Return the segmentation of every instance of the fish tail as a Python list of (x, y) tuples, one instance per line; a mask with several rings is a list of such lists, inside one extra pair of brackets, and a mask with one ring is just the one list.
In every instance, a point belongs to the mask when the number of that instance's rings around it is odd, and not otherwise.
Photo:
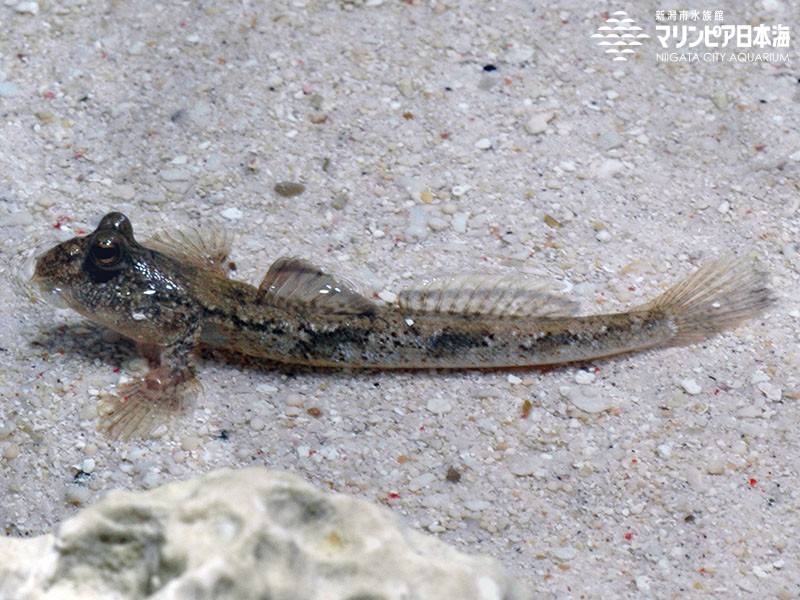
[(674, 331), (673, 344), (687, 344), (696, 342), (737, 325), (760, 314), (776, 301), (768, 288), (769, 278), (754, 259), (727, 256), (706, 264), (647, 305), (648, 309), (661, 310), (670, 317)]

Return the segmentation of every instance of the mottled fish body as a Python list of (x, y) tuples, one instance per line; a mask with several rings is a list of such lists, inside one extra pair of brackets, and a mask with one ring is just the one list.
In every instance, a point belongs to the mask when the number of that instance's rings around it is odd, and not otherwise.
[(129, 219), (117, 212), (106, 215), (92, 234), (63, 242), (38, 258), (34, 278), (45, 293), (90, 319), (137, 341), (153, 364), (149, 374), (120, 388), (118, 398), (104, 401), (100, 424), (114, 436), (147, 433), (165, 417), (183, 407), (195, 386), (194, 348), (200, 343), (281, 362), (314, 366), (382, 369), (526, 367), (584, 361), (656, 347), (694, 342), (734, 326), (762, 312), (772, 302), (765, 275), (751, 259), (726, 257), (705, 265), (653, 301), (625, 312), (576, 317), (574, 303), (522, 277), (464, 276), (439, 279), (400, 294), (396, 305), (377, 304), (307, 261), (295, 258), (277, 259), (258, 288), (228, 278), (223, 266), (230, 248), (225, 235), (203, 236), (185, 231), (162, 233), (142, 246), (135, 240)]

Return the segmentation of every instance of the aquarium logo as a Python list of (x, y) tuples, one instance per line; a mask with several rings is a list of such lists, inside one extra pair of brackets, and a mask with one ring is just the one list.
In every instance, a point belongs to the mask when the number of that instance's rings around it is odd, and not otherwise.
[(604, 53), (610, 56), (613, 61), (626, 61), (636, 53), (635, 47), (643, 46), (641, 40), (651, 38), (648, 34), (644, 33), (642, 28), (635, 24), (634, 19), (630, 18), (625, 11), (616, 11), (606, 19), (603, 25), (599, 26), (596, 33), (592, 34), (591, 38), (599, 40), (596, 44), (604, 49)]

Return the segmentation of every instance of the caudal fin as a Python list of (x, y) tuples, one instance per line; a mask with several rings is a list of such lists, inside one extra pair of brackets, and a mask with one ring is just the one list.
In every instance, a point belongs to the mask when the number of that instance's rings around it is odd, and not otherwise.
[(693, 343), (735, 326), (760, 314), (774, 303), (774, 298), (767, 286), (769, 278), (753, 259), (727, 256), (704, 265), (694, 273), (677, 284), (651, 303), (649, 307), (660, 309), (671, 316), (675, 331), (674, 343), (679, 344)]

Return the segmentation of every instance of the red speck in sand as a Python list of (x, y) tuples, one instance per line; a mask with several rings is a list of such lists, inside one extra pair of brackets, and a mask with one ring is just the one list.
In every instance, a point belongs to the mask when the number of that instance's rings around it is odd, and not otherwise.
[(749, 478), (748, 482), (751, 488), (756, 486), (758, 482), (757, 479), (753, 478)]

